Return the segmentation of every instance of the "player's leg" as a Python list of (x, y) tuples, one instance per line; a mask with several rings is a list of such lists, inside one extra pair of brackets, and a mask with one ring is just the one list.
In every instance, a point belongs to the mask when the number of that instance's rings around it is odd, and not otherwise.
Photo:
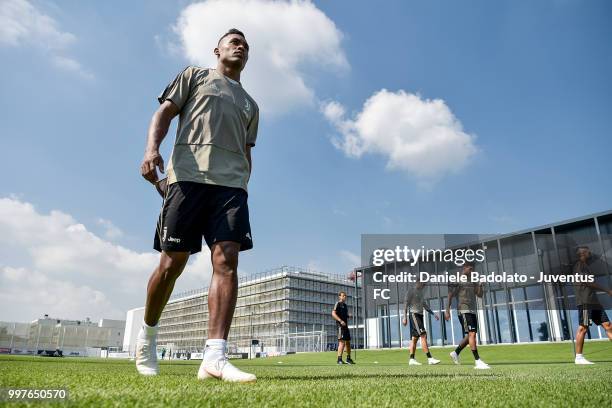
[(345, 350), (347, 355), (346, 359), (346, 363), (349, 364), (354, 364), (354, 362), (351, 357), (351, 348), (350, 339), (346, 339), (345, 342)]
[(170, 297), (176, 280), (182, 272), (189, 258), (189, 252), (168, 252), (162, 251), (159, 264), (155, 269), (150, 277), (147, 288), (147, 294), (145, 307), (144, 320), (148, 326), (156, 326), (158, 322), (162, 312)]
[(587, 333), (590, 322), (590, 313), (589, 309), (581, 305), (579, 305), (577, 309), (578, 315), (578, 327), (576, 333), (575, 340), (575, 350), (576, 354), (575, 359), (575, 364), (580, 365), (589, 365), (594, 364), (583, 357), (584, 340)]
[(602, 327), (605, 329), (607, 336), (611, 342), (612, 340), (612, 324), (608, 321), (609, 322), (604, 322), (602, 323)]
[(237, 275), (238, 255), (240, 248), (240, 243), (228, 241), (219, 241), (211, 246), (211, 259), (213, 267), (213, 274), (208, 294), (209, 322), (208, 339), (206, 343), (203, 360), (198, 373), (198, 379), (205, 379), (210, 376), (230, 382), (252, 382), (256, 380), (255, 375), (241, 371), (229, 362), (226, 355), (226, 343), (234, 313), (238, 290), (238, 279)]
[(243, 372), (230, 363), (226, 355), (226, 343), (234, 313), (238, 290), (238, 279), (237, 272), (239, 251), (251, 249), (252, 243), (247, 200), (247, 193), (243, 189), (212, 185), (205, 185), (201, 190), (201, 200), (207, 203), (201, 223), (204, 237), (211, 250), (211, 260), (213, 268), (213, 274), (208, 294), (209, 318), (209, 329), (202, 363), (198, 372), (198, 379), (205, 379), (211, 376), (228, 382), (251, 382), (256, 380), (255, 375)]
[(211, 249), (211, 258), (213, 269), (213, 273), (208, 294), (209, 320), (208, 339), (218, 339), (227, 340), (232, 320), (237, 299), (238, 287), (238, 278), (237, 274), (238, 258), (240, 244), (236, 242), (222, 241), (213, 245)]
[(428, 364), (431, 365), (435, 365), (440, 363), (440, 360), (433, 358), (429, 349), (427, 341), (427, 333), (423, 332), (420, 337), (421, 345), (423, 351), (426, 355), (428, 359)]
[(189, 252), (168, 252), (162, 251), (160, 258), (160, 262), (153, 272), (148, 283), (144, 319), (144, 323), (137, 337), (136, 352), (136, 367), (139, 373), (147, 376), (158, 374), (157, 349), (156, 351), (157, 324), (164, 308), (169, 299), (176, 280), (183, 270), (189, 257)]
[[(345, 341), (340, 338), (338, 341), (337, 360), (337, 364), (344, 364), (343, 360), (342, 359), (344, 349)], [(340, 327), (338, 328), (339, 332), (339, 336), (341, 337), (341, 329)]]
[(450, 353), (450, 356), (454, 364), (460, 364), (459, 355), (464, 348), (469, 344), (469, 340), (467, 327), (467, 323), (462, 313), (458, 313), (458, 319), (462, 328), (463, 332), (465, 336), (459, 343), (455, 350)]
[(477, 319), (476, 314), (472, 313), (467, 313), (464, 315), (467, 331), (468, 329), (468, 341), (475, 360), (475, 369), (489, 369), (490, 367), (483, 361), (480, 358), (477, 347)]
[(580, 356), (583, 352), (584, 341), (587, 331), (587, 327), (582, 325), (579, 325), (576, 332), (576, 354)]
[(409, 346), (409, 350), (410, 356), (409, 361), (409, 365), (422, 365), (415, 358), (416, 349), (418, 340), (417, 334), (411, 331), (411, 340)]

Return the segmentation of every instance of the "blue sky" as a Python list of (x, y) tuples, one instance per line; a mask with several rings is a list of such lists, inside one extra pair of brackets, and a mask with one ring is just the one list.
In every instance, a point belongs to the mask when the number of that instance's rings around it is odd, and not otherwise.
[[(241, 256), (241, 272), (252, 273), (283, 264), (309, 266), (325, 272), (346, 274), (354, 265), (362, 233), (502, 233), (609, 209), (612, 198), (609, 186), (612, 119), (612, 24), (612, 5), (605, 1), (567, 1), (529, 2), (424, 2), (402, 1), (379, 3), (360, 1), (314, 2), (314, 6), (325, 16), (315, 21), (334, 23), (339, 44), (313, 32), (307, 20), (299, 33), (306, 39), (312, 36), (323, 45), (319, 60), (314, 53), (296, 62), (295, 70), (312, 93), (310, 101), (295, 100), (285, 112), (276, 108), (262, 114), (258, 143), (253, 152), (254, 167), (249, 202), (255, 249)], [(182, 1), (111, 2), (31, 0), (35, 12), (54, 20), (53, 30), (16, 37), (0, 30), (2, 136), (0, 140), (5, 176), (0, 186), (0, 198), (34, 206), (36, 215), (48, 216), (53, 209), (68, 215), (104, 241), (137, 254), (150, 253), (160, 200), (139, 174), (148, 123), (156, 107), (156, 96), (184, 66), (193, 62), (181, 48), (187, 40), (172, 28), (189, 3)], [(422, 101), (440, 99), (449, 110), (474, 149), (458, 158), (457, 168), (425, 179), (404, 168), (389, 168), (384, 137), (354, 158), (335, 143), (344, 136), (335, 122), (321, 113), (320, 103), (336, 102), (344, 108), (344, 123), (354, 124), (366, 101), (383, 88), (394, 94), (416, 95)], [(41, 262), (32, 259), (35, 248), (3, 250), (0, 266), (45, 272)], [(256, 40), (270, 34), (244, 30), (252, 45), (251, 55), (266, 55), (269, 43)], [(305, 46), (300, 38), (287, 37), (280, 24), (280, 54)], [(247, 18), (229, 13), (215, 17), (228, 28)], [(242, 82), (247, 92), (265, 79), (248, 75), (249, 64)], [(285, 86), (270, 76), (262, 92)], [(410, 161), (426, 165), (436, 157), (412, 155)], [(162, 147), (167, 160), (174, 135), (171, 131)], [(325, 64), (334, 55), (344, 55), (345, 63)], [(251, 7), (248, 21), (258, 22), (257, 7)], [(149, 272), (137, 272), (144, 288)], [(72, 38), (55, 37), (56, 33), (69, 33)], [(112, 303), (113, 293), (101, 291)], [(96, 289), (95, 281), (81, 284)]]

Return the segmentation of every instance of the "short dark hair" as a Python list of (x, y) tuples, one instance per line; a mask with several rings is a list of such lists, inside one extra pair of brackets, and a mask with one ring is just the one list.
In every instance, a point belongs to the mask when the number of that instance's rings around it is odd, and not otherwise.
[(222, 39), (229, 35), (236, 34), (241, 36), (246, 39), (246, 38), (243, 32), (235, 28), (230, 28), (226, 33), (221, 36), (218, 42), (218, 46), (219, 45)]

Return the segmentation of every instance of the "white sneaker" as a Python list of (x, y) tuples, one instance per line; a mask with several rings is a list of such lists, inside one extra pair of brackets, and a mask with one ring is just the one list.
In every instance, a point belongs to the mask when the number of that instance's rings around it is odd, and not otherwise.
[(476, 360), (475, 363), (474, 369), (490, 369), (490, 366), (480, 359), (478, 360)]
[(454, 351), (450, 353), (450, 356), (454, 364), (458, 365), (460, 364), (459, 355)]
[(582, 357), (576, 357), (575, 360), (575, 364), (578, 365), (592, 365), (596, 363), (594, 363), (581, 356)]
[(440, 360), (436, 359), (432, 357), (430, 358), (428, 358), (428, 364), (431, 365), (435, 365), (440, 363)]
[(423, 365), (414, 359), (412, 357), (409, 361), (409, 365), (416, 365), (418, 366)]
[(139, 374), (146, 376), (153, 376), (157, 375), (159, 371), (159, 367), (157, 359), (156, 340), (156, 336), (151, 337), (145, 336), (143, 329), (142, 329), (137, 338), (136, 349), (136, 367)]
[(215, 378), (229, 382), (239, 382), (243, 383), (256, 381), (256, 376), (242, 371), (230, 363), (225, 355), (223, 358), (213, 362), (208, 362), (203, 360), (198, 371), (197, 378), (200, 380), (204, 380), (210, 378)]

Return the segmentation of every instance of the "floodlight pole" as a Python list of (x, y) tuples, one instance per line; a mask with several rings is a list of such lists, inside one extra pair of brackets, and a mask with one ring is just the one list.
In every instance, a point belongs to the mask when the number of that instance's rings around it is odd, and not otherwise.
[[(568, 306), (567, 302), (567, 298), (564, 284), (560, 282), (558, 284), (560, 287), (563, 300), (563, 305), (569, 324), (568, 330), (572, 344), (572, 349), (575, 357), (576, 353), (575, 342), (573, 330), (573, 324), (571, 316), (571, 312)], [(553, 242), (553, 246), (557, 255), (558, 260), (559, 264), (559, 268), (562, 268), (563, 266), (561, 262), (558, 245), (556, 237), (556, 232), (554, 227), (551, 228)]]
[(353, 314), (353, 319), (355, 330), (356, 338), (356, 342), (355, 346), (354, 353), (355, 360), (357, 360), (356, 356), (358, 347), (358, 338), (359, 334), (358, 327), (358, 317), (359, 307), (358, 284), (358, 277), (359, 277), (357, 269), (354, 269), (355, 285), (355, 311)]
[(251, 308), (250, 319), (250, 331), (249, 350), (249, 359), (252, 359), (251, 355), (253, 343), (253, 325), (252, 323), (253, 311)]

